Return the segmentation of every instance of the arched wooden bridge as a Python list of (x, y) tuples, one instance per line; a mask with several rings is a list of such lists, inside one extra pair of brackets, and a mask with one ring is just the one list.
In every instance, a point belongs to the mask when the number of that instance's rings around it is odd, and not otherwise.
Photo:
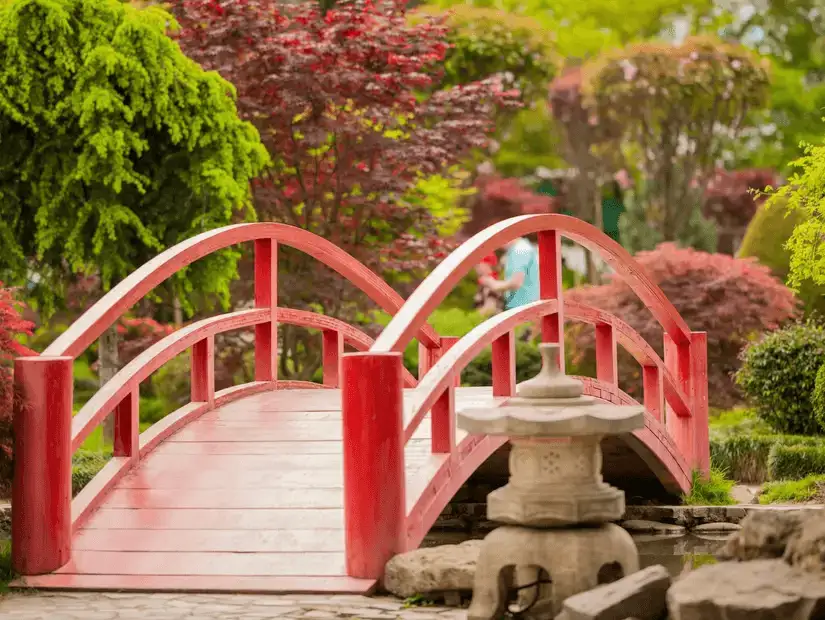
[[(165, 251), (115, 287), (40, 355), (16, 360), (15, 463), (12, 540), (13, 565), (22, 576), (17, 584), (30, 587), (135, 590), (308, 592), (368, 592), (393, 554), (416, 547), (463, 482), (503, 443), (497, 438), (465, 435), (454, 426), (456, 408), (500, 403), (515, 390), (514, 328), (528, 321), (540, 321), (544, 341), (560, 342), (565, 321), (583, 321), (596, 326), (597, 377), (585, 379), (587, 394), (618, 403), (634, 402), (617, 387), (617, 345), (629, 351), (642, 367), (647, 426), (624, 440), (667, 489), (689, 490), (692, 470), (708, 470), (706, 334), (691, 331), (667, 299), (623, 248), (587, 223), (561, 215), (535, 215), (506, 220), (474, 236), (444, 260), (405, 302), (380, 278), (338, 247), (306, 231), (274, 223), (243, 224), (209, 231)], [(72, 361), (133, 305), (173, 273), (211, 252), (250, 240), (255, 243), (255, 308), (197, 321), (164, 338), (129, 363), (72, 418)], [(426, 323), (428, 316), (481, 258), (514, 238), (538, 233), (542, 300), (492, 317), (461, 339), (438, 334)], [(395, 317), (376, 340), (336, 319), (277, 306), (277, 244), (301, 249), (338, 272)], [(662, 326), (665, 336), (665, 361), (621, 319), (596, 309), (562, 302), (560, 244), (562, 235), (598, 253), (631, 286)], [(139, 434), (138, 386), (163, 364), (191, 349), (191, 402)], [(323, 385), (276, 381), (278, 323), (301, 325), (323, 331)], [(255, 329), (255, 382), (214, 391), (214, 335), (241, 328)], [(72, 501), (70, 456), (111, 412), (115, 420), (114, 457)], [(493, 385), (489, 388), (458, 388), (462, 369), (485, 347), (493, 345)], [(418, 380), (402, 367), (401, 353), (412, 339), (418, 339), (421, 354)]]

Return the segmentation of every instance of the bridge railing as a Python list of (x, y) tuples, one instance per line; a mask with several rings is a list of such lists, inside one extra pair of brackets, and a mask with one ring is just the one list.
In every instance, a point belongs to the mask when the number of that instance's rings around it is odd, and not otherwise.
[[(708, 472), (706, 334), (691, 331), (671, 303), (625, 249), (596, 228), (576, 218), (558, 215), (535, 215), (508, 219), (480, 232), (454, 251), (428, 276), (404, 304), (367, 353), (348, 354), (343, 357), (344, 485), (347, 570), (354, 577), (379, 577), (386, 561), (405, 547), (406, 496), (403, 446), (427, 414), (431, 412), (433, 454), (451, 455), (455, 449), (454, 427), (455, 389), (462, 369), (483, 348), (492, 344), (492, 387), (494, 396), (509, 396), (515, 393), (515, 326), (527, 320), (540, 319), (543, 341), (559, 343), (563, 351), (565, 318), (594, 323), (596, 334), (597, 381), (618, 391), (617, 346), (621, 343), (642, 365), (646, 407), (660, 422), (664, 415), (667, 430), (689, 467)], [(405, 408), (401, 384), (401, 353), (427, 319), (460, 280), (489, 253), (524, 235), (538, 234), (540, 301), (493, 317), (460, 340), (442, 337), (439, 343), (422, 343), (418, 385), (412, 397), (409, 424), (404, 423)], [(619, 318), (582, 305), (564, 304), (562, 295), (561, 236), (568, 238), (597, 253), (634, 291), (663, 327), (665, 359), (661, 360), (647, 343)]]
[[(15, 443), (15, 468), (13, 484), (12, 557), (14, 569), (22, 575), (42, 574), (58, 569), (71, 558), (71, 536), (116, 481), (160, 442), (188, 422), (223, 403), (259, 391), (283, 388), (338, 388), (341, 380), (340, 366), (345, 344), (361, 351), (371, 348), (373, 340), (361, 331), (337, 319), (305, 311), (277, 307), (277, 252), (278, 242), (306, 252), (344, 276), (391, 315), (403, 305), (403, 299), (378, 276), (336, 245), (304, 230), (272, 222), (231, 226), (209, 231), (170, 248), (127, 277), (87, 311), (39, 356), (17, 358), (14, 377), (17, 394), (14, 417)], [(188, 325), (163, 338), (122, 368), (73, 416), (73, 360), (138, 301), (170, 276), (198, 259), (229, 246), (254, 241), (255, 281), (255, 308), (208, 318)], [(158, 368), (187, 349), (191, 350), (190, 402), (139, 434), (139, 387)], [(277, 323), (295, 324), (323, 332), (323, 384), (277, 381)], [(215, 335), (242, 328), (255, 329), (255, 381), (216, 392), (214, 378)], [(114, 416), (113, 458), (72, 501), (70, 459), (96, 427), (110, 414)], [(426, 325), (416, 332), (420, 342), (437, 349), (441, 339)], [(404, 369), (399, 376), (405, 386), (416, 386), (416, 379)]]

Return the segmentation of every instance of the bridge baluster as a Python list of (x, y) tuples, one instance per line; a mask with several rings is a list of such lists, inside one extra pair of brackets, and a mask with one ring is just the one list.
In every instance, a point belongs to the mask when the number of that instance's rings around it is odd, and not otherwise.
[(696, 461), (696, 468), (705, 475), (709, 475), (710, 467), (709, 435), (708, 385), (707, 376), (707, 334), (703, 332), (691, 332), (691, 398), (694, 447), (694, 454)]
[(404, 527), (406, 516), (405, 491), (402, 357), (400, 353), (349, 353), (342, 357), (342, 393), (345, 547), (347, 575), (361, 578), (381, 578), (386, 563), (394, 554), (404, 550)]
[(541, 321), (541, 328), (542, 342), (549, 343), (559, 343), (561, 347), (560, 354), (560, 371), (565, 372), (564, 339), (563, 284), (562, 271), (561, 236), (557, 230), (538, 232), (540, 295), (541, 300), (550, 299), (560, 300), (558, 312), (544, 316)]
[(665, 404), (664, 401), (663, 376), (658, 366), (643, 366), (643, 392), (645, 409), (653, 415), (658, 421), (662, 422)]
[(618, 385), (617, 350), (617, 343), (615, 331), (611, 324), (603, 323), (595, 325), (596, 335), (596, 354), (597, 378), (601, 381), (609, 383), (613, 385)]
[(344, 338), (342, 333), (336, 330), (324, 330), (322, 334), (323, 374), (323, 384), (328, 387), (335, 388), (340, 387), (340, 367), (341, 361), (344, 351)]
[(453, 451), (455, 445), (455, 387), (451, 385), (444, 390), (431, 411), (431, 449), (433, 454), (447, 454)]
[(206, 402), (214, 406), (215, 393), (214, 372), (214, 336), (208, 336), (194, 345), (191, 350), (190, 387), (191, 402)]
[(114, 428), (113, 457), (129, 457), (135, 459), (139, 458), (139, 386), (135, 386), (130, 393), (126, 395), (116, 407), (114, 411)]
[[(684, 394), (688, 395), (689, 401), (691, 382), (690, 378), (691, 362), (691, 355), (690, 344), (676, 344), (666, 332), (664, 333), (664, 343), (665, 365), (674, 378)], [(693, 422), (691, 417), (681, 417), (676, 414), (668, 407), (666, 413), (666, 428), (691, 468), (696, 468)]]
[(255, 307), (270, 307), (270, 321), (256, 326), (255, 331), (255, 381), (273, 382), (277, 380), (277, 372), (278, 366), (277, 351), (277, 242), (273, 239), (260, 239), (255, 241)]
[(516, 388), (516, 369), (515, 336), (513, 331), (509, 331), (492, 342), (492, 384), (493, 396), (499, 397), (514, 396)]
[(15, 359), (14, 376), (16, 397), (14, 411), (14, 468), (12, 494), (12, 568), (21, 575), (36, 575), (52, 572), (67, 563), (71, 556), (71, 439), (73, 388), (73, 358), (67, 356), (55, 357), (23, 357)]

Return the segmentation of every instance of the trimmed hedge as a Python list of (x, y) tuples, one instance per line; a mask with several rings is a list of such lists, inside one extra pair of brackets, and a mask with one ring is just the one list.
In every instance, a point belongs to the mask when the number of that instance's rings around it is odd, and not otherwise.
[[(725, 472), (730, 478), (743, 483), (760, 484), (772, 479), (779, 479), (771, 466), (771, 458), (777, 449), (798, 448), (825, 450), (825, 442), (822, 438), (790, 435), (732, 434), (722, 437), (712, 437), (710, 444), (711, 460), (714, 466)], [(783, 468), (791, 468), (784, 464), (790, 457), (783, 456), (779, 458)], [(810, 471), (802, 473), (801, 478), (817, 471)], [(804, 469), (805, 464), (799, 464), (795, 469)]]
[(80, 492), (106, 464), (112, 455), (106, 453), (80, 450), (74, 455), (72, 462), (72, 488), (73, 496)]
[(825, 474), (825, 446), (821, 445), (815, 446), (796, 445), (792, 446), (778, 444), (772, 448), (768, 462), (769, 475), (772, 480), (794, 480), (801, 479), (814, 474)]
[(814, 390), (811, 398), (812, 402), (814, 416), (821, 429), (825, 430), (825, 363), (819, 369), (816, 376)]

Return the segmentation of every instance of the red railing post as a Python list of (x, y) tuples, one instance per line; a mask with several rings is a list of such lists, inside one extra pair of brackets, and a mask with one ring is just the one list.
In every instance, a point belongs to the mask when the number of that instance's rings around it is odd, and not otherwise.
[(694, 445), (694, 454), (696, 462), (696, 468), (705, 476), (710, 475), (709, 429), (708, 384), (707, 353), (707, 334), (703, 332), (691, 332), (691, 369), (690, 373), (691, 383), (691, 392), (690, 396), (693, 415), (692, 418)]
[(601, 381), (614, 385), (618, 385), (617, 350), (617, 342), (614, 328), (611, 324), (603, 323), (595, 325), (596, 339), (596, 354), (597, 378)]
[[(442, 393), (431, 412), (431, 449), (433, 454), (441, 454), (450, 453), (455, 446), (455, 388), (460, 386), (461, 378), (459, 374), (454, 380)], [(451, 349), (460, 338), (454, 337), (442, 337), (439, 353), (439, 359)]]
[(35, 575), (48, 573), (58, 569), (71, 559), (71, 436), (73, 389), (73, 358), (67, 357), (24, 357), (16, 359), (14, 370), (15, 401), (13, 425), (14, 435), (14, 470), (12, 488), (12, 567), (20, 575)]
[[(664, 343), (665, 365), (690, 403), (690, 392), (691, 348), (689, 343), (677, 345), (666, 332), (664, 333)], [(667, 407), (666, 428), (690, 467), (696, 468), (695, 451), (693, 433), (693, 422), (691, 417), (680, 417)]]
[(664, 401), (663, 376), (658, 366), (644, 366), (642, 370), (643, 372), (643, 387), (644, 407), (656, 419), (661, 422), (663, 421)]
[(210, 406), (214, 405), (215, 392), (214, 371), (214, 336), (210, 335), (196, 343), (191, 350), (190, 386), (191, 402), (207, 402)]
[(558, 300), (558, 309), (556, 313), (546, 315), (542, 318), (541, 325), (542, 343), (560, 343), (560, 368), (563, 373), (565, 369), (564, 340), (563, 278), (562, 272), (561, 236), (557, 230), (538, 232), (539, 264), (540, 296), (541, 300), (554, 299)]
[(349, 353), (342, 357), (342, 383), (345, 547), (347, 575), (360, 578), (381, 578), (386, 563), (394, 554), (403, 550), (404, 525), (406, 518), (403, 425), (403, 386), (401, 353)]
[(139, 390), (136, 386), (117, 406), (114, 412), (114, 431), (113, 456), (120, 457), (130, 457), (134, 459), (139, 458)]
[(344, 338), (342, 333), (336, 330), (323, 330), (322, 335), (323, 375), (323, 385), (333, 388), (340, 388), (340, 367), (341, 361), (344, 351)]
[(272, 239), (260, 239), (255, 241), (255, 307), (270, 307), (270, 321), (256, 326), (255, 331), (255, 381), (273, 382), (277, 380), (278, 359), (277, 320), (277, 242)]
[(491, 354), (492, 370), (492, 383), (493, 397), (506, 397), (515, 395), (516, 385), (516, 369), (515, 336), (513, 331), (509, 331), (493, 341)]

